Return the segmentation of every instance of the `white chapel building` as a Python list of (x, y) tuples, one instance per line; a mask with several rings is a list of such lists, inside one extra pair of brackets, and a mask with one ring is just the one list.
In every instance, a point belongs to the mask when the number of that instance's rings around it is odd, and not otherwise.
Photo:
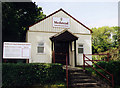
[(31, 43), (31, 58), (29, 61), (29, 63), (60, 63), (64, 65), (66, 64), (66, 57), (67, 55), (67, 59), (68, 65), (75, 66), (82, 66), (83, 64), (83, 54), (92, 54), (92, 41), (91, 37), (92, 35), (92, 31), (87, 27), (69, 14), (65, 11), (63, 9), (59, 9), (59, 10), (49, 15), (40, 21), (29, 27), (29, 31), (28, 29), (26, 36), (26, 39), (28, 43)]

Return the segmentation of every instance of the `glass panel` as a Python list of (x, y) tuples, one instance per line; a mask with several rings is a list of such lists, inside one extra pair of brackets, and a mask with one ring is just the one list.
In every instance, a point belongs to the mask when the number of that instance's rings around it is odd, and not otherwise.
[(44, 47), (38, 47), (38, 53), (44, 53)]
[(83, 47), (83, 45), (79, 45), (78, 47)]
[(44, 43), (38, 43), (38, 46), (44, 46)]
[(83, 48), (78, 48), (78, 53), (83, 53)]

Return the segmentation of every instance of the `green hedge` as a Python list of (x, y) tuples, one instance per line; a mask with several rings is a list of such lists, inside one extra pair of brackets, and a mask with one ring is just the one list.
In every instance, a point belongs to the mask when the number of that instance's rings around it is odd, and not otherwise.
[(64, 82), (65, 74), (64, 70), (62, 69), (62, 65), (60, 64), (43, 64), (35, 63), (23, 64), (25, 63), (21, 64), (23, 63), (18, 64), (8, 63), (4, 63), (2, 69), (3, 67), (3, 72), (2, 70), (3, 76), (2, 75), (3, 79), (2, 77), (3, 84), (2, 82), (3, 86), (4, 87), (8, 87), (19, 86), (23, 86), (38, 85), (53, 84), (57, 82)]
[[(111, 73), (111, 75), (112, 73), (114, 77), (114, 81), (115, 85), (120, 85), (120, 61), (111, 61), (109, 62), (98, 62), (97, 64), (103, 68), (107, 71)], [(99, 70), (99, 71), (105, 75), (109, 78), (111, 77), (102, 71), (103, 70), (98, 69), (97, 65), (96, 67), (95, 65), (94, 67)], [(98, 74), (97, 71), (96, 74)]]

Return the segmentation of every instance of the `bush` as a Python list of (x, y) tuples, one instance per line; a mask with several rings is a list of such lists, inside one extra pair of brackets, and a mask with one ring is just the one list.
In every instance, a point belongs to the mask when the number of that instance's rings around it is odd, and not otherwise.
[(20, 86), (38, 85), (51, 84), (49, 83), (53, 84), (57, 82), (64, 82), (65, 74), (64, 75), (64, 70), (62, 69), (62, 65), (60, 64), (46, 64), (32, 63), (26, 64), (22, 63), (24, 64), (20, 63), (18, 64), (8, 63), (4, 63), (3, 66), (3, 79), (2, 77), (3, 83), (3, 87), (7, 87)]
[[(105, 68), (107, 63), (109, 62), (102, 61), (95, 63), (103, 68)], [(93, 66), (97, 69), (99, 69), (99, 67), (95, 65)]]
[[(120, 85), (120, 61), (111, 61), (109, 62), (98, 62), (97, 64), (103, 68), (110, 73), (113, 74), (114, 80), (114, 84), (116, 85)], [(99, 71), (103, 74), (107, 76), (105, 77), (111, 78), (111, 76), (110, 76), (102, 71), (102, 70)], [(96, 69), (99, 69), (97, 68), (99, 67), (95, 66)], [(97, 71), (96, 74), (98, 74)]]

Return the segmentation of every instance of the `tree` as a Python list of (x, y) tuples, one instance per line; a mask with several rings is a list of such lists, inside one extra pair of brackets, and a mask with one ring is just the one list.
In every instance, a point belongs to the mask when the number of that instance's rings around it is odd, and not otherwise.
[(120, 27), (116, 27), (118, 26), (112, 28), (114, 28), (114, 29), (113, 42), (113, 47), (119, 48), (117, 47), (119, 47), (118, 42), (119, 33), (118, 30)]
[(117, 42), (116, 39), (117, 41), (117, 36), (115, 36), (117, 32), (115, 31), (117, 31), (117, 27), (113, 27), (103, 26), (105, 27), (93, 28), (92, 27), (93, 32), (92, 37), (92, 41), (93, 53), (97, 53), (104, 52), (108, 50), (112, 47), (116, 47), (117, 45), (116, 46)]
[(2, 5), (2, 26), (3, 24), (2, 28), (3, 28), (2, 32), (3, 36), (2, 35), (3, 42), (10, 42), (8, 41), (14, 42), (19, 41), (24, 42), (26, 37), (26, 33), (28, 29), (29, 26), (40, 20), (44, 18), (46, 16), (43, 13), (42, 8), (37, 6), (35, 3), (31, 2), (3, 2)]
[(120, 61), (120, 26), (118, 29), (118, 46), (119, 44), (118, 51), (118, 58)]

